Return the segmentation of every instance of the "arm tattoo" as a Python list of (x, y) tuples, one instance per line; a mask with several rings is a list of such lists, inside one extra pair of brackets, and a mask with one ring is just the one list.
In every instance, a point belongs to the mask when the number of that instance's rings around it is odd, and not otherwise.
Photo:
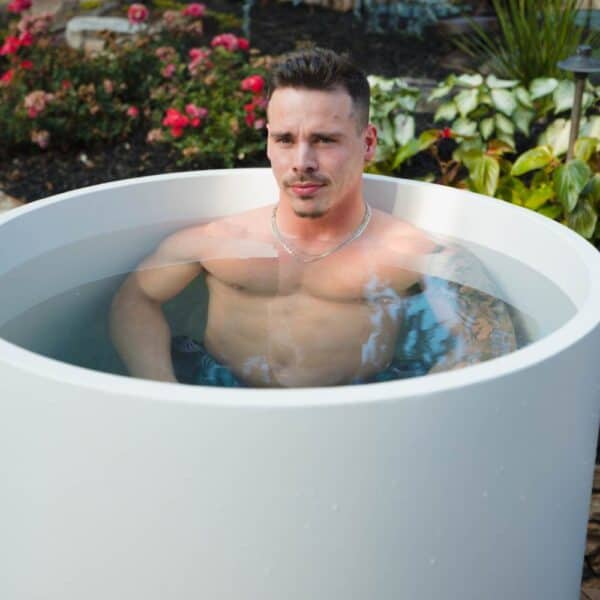
[(436, 276), (435, 281), (428, 281), (425, 290), (425, 295), (437, 317), (444, 323), (451, 333), (455, 342), (451, 351), (433, 367), (432, 371), (452, 369), (487, 360), (515, 350), (517, 345), (514, 326), (507, 303), (500, 299), (499, 289), (480, 261), (471, 253), (465, 249), (457, 248), (447, 248), (437, 255), (443, 259), (434, 270)]

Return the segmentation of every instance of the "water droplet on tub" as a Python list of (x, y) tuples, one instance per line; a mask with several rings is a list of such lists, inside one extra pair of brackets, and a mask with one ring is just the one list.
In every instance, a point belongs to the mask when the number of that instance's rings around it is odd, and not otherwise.
[(265, 576), (268, 577), (271, 575), (272, 571), (272, 567), (270, 566), (266, 566), (263, 571)]
[(505, 471), (505, 467), (502, 465), (501, 465), (498, 470), (499, 470), (500, 473), (503, 473)]
[(310, 528), (310, 523), (307, 521), (303, 523), (303, 529), (306, 530)]
[(525, 502), (526, 500), (526, 495), (523, 494), (519, 496), (519, 501), (521, 502)]
[(488, 491), (486, 490), (485, 489), (482, 493), (482, 497), (487, 498), (488, 496)]
[(429, 561), (429, 564), (433, 566), (434, 565), (436, 564), (437, 560), (435, 557), (431, 557)]
[(333, 503), (331, 506), (331, 510), (334, 512), (338, 512), (339, 510), (339, 505), (337, 503)]

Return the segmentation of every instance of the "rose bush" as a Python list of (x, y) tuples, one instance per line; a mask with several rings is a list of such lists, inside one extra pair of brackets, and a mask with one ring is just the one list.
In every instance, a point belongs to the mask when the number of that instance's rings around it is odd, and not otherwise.
[(56, 43), (48, 31), (52, 19), (47, 15), (33, 16), (25, 13), (29, 0), (14, 0), (14, 16), (8, 30), (0, 33), (0, 129), (3, 133), (3, 151), (10, 152), (11, 148), (30, 144), (41, 149), (62, 148), (114, 141), (138, 132), (151, 144), (166, 144), (178, 149), (181, 162), (206, 158), (212, 165), (231, 166), (263, 150), (265, 120), (264, 67), (254, 66), (257, 52), (251, 54), (248, 40), (229, 31), (205, 38), (201, 18), (207, 10), (203, 4), (195, 3), (176, 11), (170, 10), (154, 15), (142, 4), (130, 4), (126, 14), (132, 23), (138, 24), (155, 19), (149, 31), (124, 40), (105, 35), (105, 52), (91, 56)]

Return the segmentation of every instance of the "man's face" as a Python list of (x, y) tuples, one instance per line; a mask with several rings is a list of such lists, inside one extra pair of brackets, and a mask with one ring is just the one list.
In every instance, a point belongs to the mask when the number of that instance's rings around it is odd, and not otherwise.
[(333, 207), (351, 202), (360, 196), (363, 169), (366, 162), (374, 157), (376, 142), (375, 128), (370, 124), (360, 132), (356, 112), (351, 98), (345, 90), (321, 91), (288, 87), (275, 90), (268, 105), (268, 137), (267, 154), (271, 162), (272, 170), (280, 188), (281, 200), (289, 202), (294, 212), (301, 217), (316, 218), (325, 214)]

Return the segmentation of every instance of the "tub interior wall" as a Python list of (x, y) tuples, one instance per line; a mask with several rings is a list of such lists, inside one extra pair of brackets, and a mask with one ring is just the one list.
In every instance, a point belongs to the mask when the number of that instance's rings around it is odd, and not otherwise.
[[(79, 191), (80, 196), (63, 202), (52, 201), (40, 208), (3, 224), (3, 240), (10, 253), (0, 253), (0, 277), (4, 298), (0, 309), (0, 325), (71, 288), (96, 281), (94, 297), (64, 300), (73, 304), (48, 303), (49, 323), (44, 326), (54, 331), (68, 331), (69, 323), (80, 317), (84, 323), (92, 320), (122, 278), (167, 235), (182, 228), (242, 210), (274, 202), (278, 194), (269, 170), (250, 170), (229, 174), (185, 174), (175, 178), (146, 178), (132, 183), (111, 185)], [(508, 300), (519, 297), (518, 306), (522, 313), (536, 316), (525, 324), (529, 337), (536, 337), (540, 331), (550, 331), (561, 325), (568, 311), (568, 297), (561, 300), (564, 307), (546, 303), (549, 276), (558, 285), (580, 275), (583, 268), (574, 256), (562, 250), (559, 256), (546, 256), (553, 232), (541, 230), (540, 241), (524, 233), (510, 210), (504, 223), (495, 212), (483, 210), (479, 201), (470, 206), (454, 190), (391, 180), (366, 178), (365, 193), (372, 206), (395, 214), (434, 233), (459, 237), (470, 243), (491, 270)], [(498, 259), (498, 250), (508, 257), (525, 255), (535, 267), (544, 266), (534, 274), (519, 261), (510, 264)], [(41, 337), (34, 333), (37, 323), (33, 321), (21, 335), (21, 340), (32, 344), (31, 336), (49, 340), (51, 331)], [(570, 291), (570, 301), (581, 300), (584, 289)], [(17, 340), (17, 333), (13, 331), (8, 339)], [(504, 208), (491, 199), (494, 209)], [(32, 236), (24, 232), (39, 231), (40, 235)], [(439, 197), (431, 198), (432, 188)], [(540, 244), (545, 251), (536, 252)]]

